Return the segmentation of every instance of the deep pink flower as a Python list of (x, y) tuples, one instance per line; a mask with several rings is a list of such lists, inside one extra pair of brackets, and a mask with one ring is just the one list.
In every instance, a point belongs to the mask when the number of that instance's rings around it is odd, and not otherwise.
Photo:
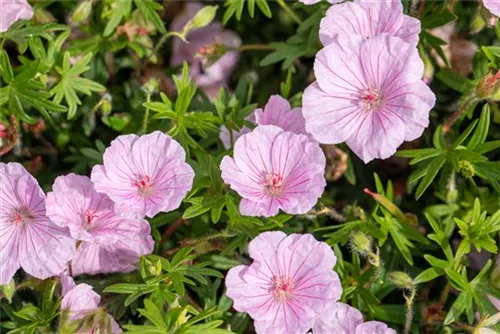
[(52, 221), (60, 226), (67, 226), (73, 238), (80, 241), (76, 255), (72, 262), (72, 275), (78, 275), (83, 273), (92, 274), (118, 272), (129, 272), (135, 269), (140, 256), (151, 253), (155, 244), (150, 235), (150, 226), (148, 222), (139, 218), (129, 218), (118, 215), (114, 210), (114, 204), (106, 195), (98, 193), (94, 190), (92, 183), (88, 177), (71, 174), (57, 178), (54, 183), (52, 192), (47, 195), (47, 215)]
[(28, 1), (24, 0), (0, 0), (0, 33), (7, 31), (12, 24), (19, 20), (28, 20), (32, 18), (34, 13), (32, 8)]
[[(284, 98), (279, 95), (272, 95), (263, 109), (259, 108), (249, 115), (246, 120), (257, 125), (274, 125), (279, 127), (288, 132), (292, 132), (298, 134), (303, 134), (312, 137), (305, 129), (305, 121), (300, 108), (292, 108), (289, 102)], [(231, 143), (229, 131), (225, 126), (221, 126), (220, 138), (223, 143), (225, 148), (228, 149), (231, 147)], [(251, 132), (251, 129), (246, 126), (243, 126), (240, 131), (233, 131), (233, 143), (244, 134)]]
[(82, 323), (77, 332), (78, 334), (101, 333), (111, 333), (113, 334), (122, 332), (118, 324), (112, 316), (108, 314), (104, 319), (101, 317), (94, 317), (88, 325), (84, 320), (100, 312), (104, 312), (99, 306), (101, 298), (96, 292), (94, 292), (91, 286), (87, 284), (81, 284), (75, 285), (74, 281), (68, 276), (66, 276), (67, 283), (69, 287), (63, 295), (63, 298), (61, 304), (61, 310), (69, 311), (69, 320), (72, 321), (80, 320)]
[(319, 242), (310, 234), (303, 235), (295, 234), (288, 236), (279, 232), (264, 232), (250, 242), (248, 250), (253, 262), (250, 266), (241, 265), (231, 269), (228, 273), (226, 278), (227, 296), (233, 300), (233, 307), (240, 312), (246, 312), (254, 319), (254, 323), (257, 333), (290, 334), (302, 334), (307, 332), (314, 324), (317, 319), (324, 316), (341, 296), (342, 289), (338, 275), (333, 271), (336, 258), (331, 248), (325, 243)]
[(310, 139), (306, 136), (284, 131), (279, 127), (268, 125), (260, 125), (250, 133), (241, 136), (234, 145), (234, 158), (228, 156), (224, 157), (221, 163), (222, 179), (243, 198), (240, 203), (240, 214), (250, 216), (275, 216), (281, 208), (286, 213), (295, 214), (303, 214), (307, 212), (314, 206), (321, 195), (326, 184), (324, 176), (325, 162), (325, 157), (318, 143)]
[(486, 7), (490, 13), (496, 16), (500, 16), (500, 1), (498, 0), (483, 0), (484, 7)]
[(53, 223), (46, 217), (45, 200), (45, 195), (35, 179), (26, 170), (20, 163), (0, 163), (0, 268), (0, 285), (8, 284), (17, 270), (21, 267), (29, 274), (41, 280), (61, 273), (75, 253), (75, 243), (71, 238), (67, 229), (59, 227)]
[(153, 217), (160, 212), (167, 212), (178, 208), (187, 192), (191, 189), (195, 171), (185, 162), (185, 152), (181, 145), (169, 136), (159, 131), (138, 137), (134, 134), (118, 136), (106, 150), (103, 156), (104, 165), (95, 165), (92, 171), (91, 178), (96, 191), (108, 195), (115, 203), (116, 212), (134, 213), (141, 217), (146, 216)]
[(333, 334), (331, 333), (340, 334), (396, 334), (396, 332), (383, 323), (375, 321), (372, 321), (364, 323), (362, 314), (355, 308), (343, 303), (337, 303), (320, 317), (318, 317), (316, 324), (313, 330), (314, 334)]
[(381, 0), (377, 1), (369, 0), (358, 0), (354, 2), (346, 2), (337, 6), (330, 7), (320, 24), (320, 39), (324, 45), (330, 44), (331, 40), (340, 35), (349, 36), (359, 36), (365, 39), (369, 39), (384, 33), (403, 39), (406, 42), (416, 46), (419, 40), (419, 34), (421, 29), (419, 20), (403, 14), (403, 8), (400, 0)]
[(375, 158), (387, 158), (394, 154), (403, 141), (410, 141), (419, 137), (427, 126), (429, 121), (429, 113), (435, 103), (435, 97), (431, 90), (421, 79), (425, 67), (415, 47), (398, 38), (386, 35), (380, 35), (367, 41), (355, 36), (339, 38), (317, 53), (314, 68), (317, 80), (306, 89), (303, 96), (303, 113), (306, 120), (306, 130), (314, 136), (320, 143), (335, 144), (345, 141), (352, 151), (366, 163)]
[[(241, 42), (240, 38), (234, 32), (224, 29), (220, 22), (213, 22), (207, 26), (189, 32), (186, 39), (187, 43), (178, 38), (173, 39), (171, 65), (181, 65), (186, 60), (190, 65), (190, 73), (199, 87), (210, 97), (214, 97), (218, 95), (220, 88), (226, 86), (229, 78), (239, 59), (239, 53), (235, 51), (226, 52), (221, 58), (210, 66), (205, 67), (206, 61), (202, 58), (197, 56), (203, 48), (207, 48), (215, 43), (219, 43), (229, 47), (236, 47), (240, 46)], [(198, 2), (185, 2), (183, 12), (174, 18), (170, 27), (171, 31), (182, 31), (183, 27), (199, 10), (203, 8), (202, 4)]]

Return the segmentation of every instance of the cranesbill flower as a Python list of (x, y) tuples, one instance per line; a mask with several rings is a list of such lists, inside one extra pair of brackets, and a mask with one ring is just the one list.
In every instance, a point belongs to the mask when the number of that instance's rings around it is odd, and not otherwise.
[(500, 16), (500, 1), (498, 0), (484, 0), (482, 1), (485, 8), (492, 14), (496, 16)]
[(28, 1), (24, 0), (0, 0), (0, 33), (7, 31), (12, 24), (19, 20), (28, 20), (32, 18), (34, 13), (32, 8)]
[(78, 275), (83, 273), (92, 274), (118, 272), (129, 272), (135, 269), (140, 256), (151, 253), (153, 249), (154, 243), (150, 235), (150, 226), (148, 222), (139, 218), (129, 218), (118, 215), (114, 210), (114, 204), (106, 195), (97, 193), (94, 189), (89, 177), (71, 174), (57, 178), (54, 183), (52, 192), (47, 195), (47, 215), (52, 221), (60, 226), (67, 226), (73, 238), (80, 241), (76, 255), (72, 262), (72, 275)]
[(368, 40), (353, 37), (340, 37), (317, 53), (314, 68), (317, 80), (306, 89), (303, 96), (303, 113), (306, 120), (306, 130), (314, 136), (320, 143), (331, 144), (346, 142), (353, 152), (366, 163), (375, 158), (387, 158), (396, 152), (397, 147), (404, 141), (410, 141), (419, 137), (429, 122), (429, 113), (435, 103), (435, 96), (429, 88), (421, 79), (424, 69), (423, 63), (418, 54), (417, 49), (399, 38), (386, 35), (380, 35)]
[(20, 163), (0, 163), (0, 268), (0, 285), (8, 284), (17, 270), (22, 267), (29, 274), (41, 280), (61, 273), (75, 254), (75, 243), (71, 238), (67, 229), (57, 226), (46, 217), (45, 195), (35, 179), (26, 170)]
[(118, 324), (112, 316), (106, 313), (99, 305), (101, 301), (101, 297), (96, 293), (90, 285), (86, 284), (80, 284), (76, 285), (70, 277), (65, 277), (68, 281), (69, 285), (68, 291), (65, 291), (61, 304), (61, 310), (66, 311), (68, 315), (69, 327), (76, 323), (76, 328), (70, 327), (68, 328), (76, 329), (76, 333), (82, 334), (95, 333), (111, 333), (113, 334), (122, 332)]
[[(312, 5), (322, 1), (323, 0), (298, 0), (301, 2), (307, 5)], [(336, 4), (344, 1), (346, 0), (327, 0), (329, 3), (334, 4)]]
[(301, 108), (292, 108), (289, 102), (279, 95), (272, 95), (263, 110), (260, 108), (255, 110), (256, 123), (259, 125), (274, 125), (279, 127), (285, 131), (300, 134), (309, 135), (305, 128), (305, 122)]
[(91, 178), (96, 191), (108, 195), (115, 203), (115, 211), (126, 213), (133, 213), (141, 217), (146, 216), (153, 217), (160, 212), (167, 212), (178, 208), (187, 192), (191, 189), (195, 171), (185, 162), (185, 152), (181, 145), (169, 136), (159, 131), (154, 132), (140, 137), (134, 134), (118, 136), (105, 151), (103, 157), (104, 164), (95, 166), (92, 171)]
[(367, 39), (377, 36), (384, 33), (400, 38), (406, 42), (416, 46), (419, 40), (419, 34), (421, 29), (419, 20), (403, 14), (403, 8), (400, 0), (381, 0), (377, 1), (369, 0), (358, 0), (354, 2), (348, 2), (335, 6), (330, 7), (320, 24), (320, 39), (325, 46), (332, 41), (331, 40), (340, 35), (351, 36), (355, 35)]
[(316, 320), (329, 312), (341, 295), (342, 288), (338, 275), (332, 270), (336, 262), (336, 258), (331, 248), (325, 243), (315, 240), (311, 234), (294, 234), (287, 236), (282, 232), (264, 232), (249, 243), (249, 254), (254, 262), (248, 266), (242, 265), (232, 268), (228, 273), (226, 278), (227, 296), (233, 300), (233, 307), (240, 312), (246, 312), (254, 319), (254, 323), (257, 333), (290, 334), (303, 334), (313, 327)]
[(314, 206), (321, 195), (326, 184), (324, 176), (325, 158), (319, 144), (306, 136), (284, 131), (279, 127), (268, 125), (260, 125), (250, 133), (241, 136), (234, 145), (234, 158), (228, 156), (224, 157), (221, 163), (222, 179), (243, 198), (240, 202), (239, 210), (242, 215), (253, 216), (275, 216), (281, 208), (285, 213), (296, 214), (304, 214)]
[[(227, 86), (229, 78), (239, 59), (239, 53), (235, 51), (228, 51), (223, 55), (214, 63), (210, 65), (199, 55), (216, 43), (222, 44), (226, 47), (234, 48), (240, 46), (241, 41), (237, 34), (229, 30), (225, 30), (220, 22), (213, 22), (209, 25), (189, 32), (185, 42), (177, 38), (173, 40), (172, 49), (171, 65), (182, 65), (185, 60), (190, 64), (190, 74), (194, 79), (198, 86), (210, 97), (216, 97), (221, 87)], [(171, 31), (181, 31), (187, 22), (192, 19), (197, 12), (204, 7), (200, 2), (185, 2), (183, 12), (174, 18), (170, 27)]]
[(313, 329), (313, 333), (318, 334), (329, 334), (333, 333), (338, 334), (396, 334), (396, 332), (383, 323), (375, 321), (372, 321), (364, 323), (362, 314), (355, 308), (343, 303), (336, 303), (334, 306), (329, 308), (327, 312), (318, 318), (314, 328)]

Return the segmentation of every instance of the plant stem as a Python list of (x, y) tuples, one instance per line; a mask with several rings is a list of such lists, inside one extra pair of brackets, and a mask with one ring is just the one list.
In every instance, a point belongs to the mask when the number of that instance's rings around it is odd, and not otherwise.
[[(147, 132), (149, 117), (149, 109), (147, 106), (144, 114), (143, 125), (143, 134), (146, 134)], [(146, 102), (149, 103), (150, 101), (151, 96), (151, 92), (148, 90), (146, 94)]]
[(240, 51), (259, 50), (275, 50), (275, 48), (265, 44), (247, 44), (237, 47), (231, 48), (227, 48), (228, 51)]
[(181, 33), (174, 31), (166, 33), (162, 36), (158, 43), (155, 47), (153, 51), (153, 54), (157, 54), (157, 53), (163, 45), (168, 39), (169, 37), (176, 36), (183, 40), (185, 40), (185, 36)]
[(412, 285), (411, 288), (410, 296), (406, 298), (406, 319), (405, 323), (404, 334), (409, 334), (410, 332), (413, 319), (413, 306), (414, 298), (416, 293), (416, 289), (414, 285)]
[(277, 2), (292, 18), (296, 23), (301, 24), (302, 22), (302, 21), (299, 17), (294, 11), (294, 10), (289, 7), (285, 2), (284, 0), (277, 0)]
[(443, 133), (447, 133), (456, 121), (467, 107), (469, 104), (475, 100), (475, 96), (473, 96), (464, 102), (464, 103), (447, 121), (444, 125), (443, 124), (442, 131)]

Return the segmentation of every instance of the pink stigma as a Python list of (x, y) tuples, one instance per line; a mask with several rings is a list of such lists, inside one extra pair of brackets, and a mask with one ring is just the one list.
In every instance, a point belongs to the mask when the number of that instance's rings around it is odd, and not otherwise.
[(282, 189), (283, 185), (283, 177), (278, 173), (271, 173), (266, 175), (266, 179), (263, 184), (264, 187), (267, 193), (273, 196), (277, 196), (281, 194)]
[(153, 192), (153, 182), (152, 182), (150, 177), (149, 176), (145, 176), (137, 180), (134, 184), (138, 190), (139, 194), (142, 196), (148, 196), (152, 194)]
[(17, 209), (13, 212), (11, 217), (12, 221), (16, 224), (22, 224), (26, 222), (31, 219), (34, 219), (34, 216), (29, 212), (27, 208), (22, 207), (22, 208)]
[(275, 279), (273, 292), (276, 299), (279, 300), (283, 301), (284, 300), (288, 300), (293, 297), (293, 283), (291, 278), (289, 277), (284, 276), (279, 278)]
[(84, 215), (85, 223), (87, 225), (91, 225), (93, 222), (94, 218), (98, 217), (97, 216), (96, 214), (92, 212), (87, 210)]
[(374, 110), (374, 109), (379, 107), (381, 103), (381, 98), (379, 92), (375, 89), (371, 88), (361, 94), (361, 99), (363, 106), (366, 111)]

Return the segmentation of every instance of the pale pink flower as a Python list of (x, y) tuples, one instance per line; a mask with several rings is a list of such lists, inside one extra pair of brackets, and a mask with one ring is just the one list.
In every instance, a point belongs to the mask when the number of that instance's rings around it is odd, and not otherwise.
[(25, 0), (0, 0), (0, 33), (7, 31), (12, 24), (19, 20), (30, 20), (33, 16), (33, 10), (30, 4)]
[[(305, 121), (300, 108), (292, 108), (289, 102), (284, 98), (279, 95), (272, 95), (263, 109), (259, 108), (249, 115), (246, 120), (257, 125), (274, 125), (279, 127), (288, 132), (292, 132), (298, 134), (303, 134), (311, 137), (309, 133), (305, 130)], [(231, 143), (229, 131), (225, 126), (221, 126), (220, 138), (223, 143), (225, 148), (228, 149), (231, 147)], [(240, 131), (233, 131), (233, 143), (242, 135), (252, 131), (247, 126), (243, 126)]]
[(483, 4), (490, 13), (496, 16), (500, 16), (500, 0), (482, 0)]
[(75, 254), (75, 242), (71, 238), (67, 229), (57, 226), (46, 217), (45, 195), (34, 177), (30, 175), (20, 163), (0, 163), (0, 271), (0, 285), (8, 284), (17, 270), (22, 267), (25, 272), (39, 279), (44, 279), (61, 273)]
[(284, 131), (279, 127), (268, 125), (261, 125), (251, 132), (240, 137), (234, 145), (234, 158), (228, 156), (224, 157), (221, 163), (222, 179), (242, 197), (239, 208), (242, 215), (251, 216), (263, 216), (267, 217), (276, 215), (280, 209), (289, 214), (303, 214), (307, 212), (314, 206), (321, 195), (326, 184), (324, 176), (325, 162), (325, 157), (318, 143), (308, 138), (307, 136)]
[[(190, 73), (199, 87), (210, 97), (216, 97), (221, 87), (227, 86), (229, 78), (239, 59), (239, 53), (235, 51), (228, 51), (223, 56), (210, 66), (206, 66), (206, 61), (202, 58), (197, 56), (202, 48), (207, 48), (215, 43), (219, 43), (232, 48), (240, 46), (241, 41), (237, 34), (229, 30), (225, 30), (223, 26), (220, 22), (213, 22), (209, 25), (189, 32), (185, 42), (178, 38), (173, 39), (172, 50), (171, 65), (181, 65), (186, 60), (190, 65)], [(202, 4), (198, 2), (185, 2), (183, 12), (174, 18), (170, 27), (171, 31), (181, 31), (185, 25), (199, 10), (203, 8)]]
[[(231, 138), (231, 134), (233, 143), (236, 142), (237, 139), (243, 135), (252, 131), (252, 129), (245, 125), (243, 125), (239, 131), (232, 130), (231, 129), (232, 133), (230, 133), (229, 129), (225, 126), (221, 126), (220, 129), (219, 137), (222, 142), (225, 149), (227, 150), (231, 148), (232, 147)], [(255, 118), (255, 112), (253, 112), (247, 116), (245, 120), (253, 124), (255, 124), (256, 123)]]
[(141, 217), (145, 216), (154, 217), (157, 213), (172, 211), (179, 207), (184, 197), (191, 188), (194, 176), (194, 171), (185, 161), (185, 152), (181, 145), (169, 136), (159, 131), (138, 137), (134, 134), (118, 136), (105, 151), (103, 157), (104, 164), (95, 166), (92, 171), (91, 178), (97, 192), (107, 194), (115, 203), (115, 211), (122, 213), (133, 213)]
[(317, 53), (314, 68), (317, 80), (306, 89), (303, 96), (303, 113), (306, 120), (306, 130), (314, 136), (320, 143), (333, 144), (344, 142), (366, 163), (375, 158), (389, 158), (404, 141), (410, 141), (419, 137), (427, 126), (429, 121), (429, 113), (435, 103), (435, 97), (431, 90), (421, 79), (424, 70), (424, 66), (416, 48), (398, 38), (387, 35), (380, 35), (367, 41), (355, 36), (339, 38)]
[(364, 323), (362, 314), (355, 308), (343, 303), (336, 303), (334, 306), (329, 308), (322, 316), (317, 318), (316, 324), (313, 330), (314, 334), (333, 334), (331, 333), (340, 334), (396, 334), (396, 332), (383, 323), (375, 321), (372, 321)]
[(97, 193), (88, 177), (73, 174), (57, 177), (54, 183), (52, 192), (47, 195), (47, 215), (52, 221), (60, 226), (67, 226), (73, 238), (80, 241), (76, 255), (72, 262), (72, 275), (78, 275), (83, 273), (92, 274), (118, 272), (129, 272), (135, 269), (141, 255), (151, 254), (154, 244), (150, 234), (150, 226), (148, 222), (139, 218), (128, 218), (117, 214), (114, 210), (114, 203), (104, 194)]
[(300, 134), (309, 135), (305, 128), (305, 120), (302, 114), (301, 108), (292, 108), (289, 102), (279, 95), (272, 95), (263, 109), (255, 109), (255, 116), (257, 125), (274, 125), (279, 127), (285, 131)]
[[(70, 322), (71, 321), (79, 321), (81, 323), (76, 333), (80, 334), (101, 333), (111, 333), (113, 334), (122, 332), (118, 324), (112, 316), (108, 314), (104, 314), (102, 309), (99, 305), (101, 301), (101, 297), (96, 293), (90, 285), (86, 284), (75, 284), (71, 277), (66, 276), (66, 281), (69, 287), (63, 294), (63, 298), (61, 304), (61, 310), (68, 312)], [(99, 313), (106, 316), (104, 317), (94, 316)], [(85, 321), (93, 316), (89, 322)]]
[(233, 268), (228, 272), (226, 279), (227, 296), (232, 299), (234, 309), (240, 312), (247, 312), (254, 320), (254, 325), (257, 333), (290, 334), (303, 334), (313, 327), (316, 320), (329, 312), (341, 295), (342, 289), (338, 275), (332, 270), (336, 262), (336, 258), (331, 248), (325, 243), (315, 240), (311, 234), (294, 234), (287, 236), (282, 232), (264, 232), (250, 242), (248, 250), (253, 262), (250, 266), (241, 265)]
[[(306, 5), (313, 5), (317, 3), (323, 1), (321, 0), (298, 0), (301, 2), (305, 4)], [(333, 4), (337, 4), (347, 0), (327, 0), (329, 3)]]
[(419, 40), (419, 34), (421, 29), (419, 20), (403, 14), (403, 8), (400, 0), (381, 0), (377, 1), (369, 0), (358, 0), (354, 2), (346, 2), (340, 5), (330, 7), (327, 12), (325, 17), (321, 20), (319, 33), (321, 42), (325, 45), (329, 44), (333, 39), (340, 35), (347, 36), (359, 36), (365, 39), (369, 39), (384, 33), (400, 38), (406, 42), (416, 46)]

